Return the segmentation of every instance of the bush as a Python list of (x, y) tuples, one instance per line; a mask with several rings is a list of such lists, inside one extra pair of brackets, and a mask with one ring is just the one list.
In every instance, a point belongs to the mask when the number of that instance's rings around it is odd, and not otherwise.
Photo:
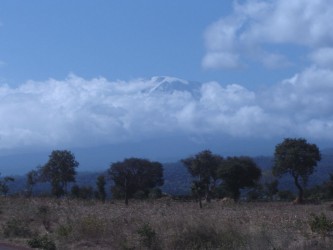
[(68, 238), (72, 232), (73, 230), (73, 229), (71, 225), (61, 225), (57, 228), (56, 232), (58, 236), (64, 238)]
[(143, 246), (149, 248), (147, 249), (151, 249), (156, 241), (156, 233), (152, 227), (148, 224), (144, 224), (141, 228), (137, 230), (138, 235), (139, 234), (141, 242)]
[(73, 228), (73, 230), (75, 230), (78, 235), (76, 236), (79, 238), (94, 239), (98, 239), (104, 237), (106, 232), (107, 226), (105, 221), (98, 217), (93, 215), (88, 215), (88, 216), (81, 218), (76, 224)]
[(3, 225), (3, 233), (5, 237), (24, 237), (31, 236), (32, 233), (28, 226), (28, 225), (29, 224), (24, 221), (14, 218), (9, 220)]
[(133, 198), (138, 199), (143, 199), (147, 198), (147, 195), (144, 191), (140, 190), (138, 191), (133, 194)]
[(328, 219), (324, 213), (322, 213), (319, 215), (311, 214), (311, 218), (312, 217), (309, 222), (310, 227), (312, 231), (313, 232), (321, 234), (323, 236), (327, 236), (332, 230), (333, 232), (333, 222)]
[(149, 193), (149, 198), (154, 199), (161, 198), (162, 196), (162, 192), (160, 188), (154, 188), (150, 190)]
[(38, 207), (38, 211), (37, 214), (40, 219), (41, 219), (44, 226), (47, 231), (49, 231), (51, 227), (51, 216), (50, 207), (46, 205), (42, 205)]
[(173, 243), (175, 249), (209, 249), (238, 249), (245, 245), (245, 240), (243, 236), (239, 232), (235, 230), (231, 227), (229, 227), (222, 231), (217, 230), (217, 229), (210, 225), (204, 224), (198, 225), (192, 225), (186, 228), (184, 232), (178, 235), (177, 239)]
[(279, 190), (277, 194), (280, 200), (289, 201), (291, 201), (295, 199), (295, 196), (291, 191), (287, 190), (281, 190), (280, 192)]
[(53, 240), (48, 238), (48, 236), (47, 235), (39, 236), (37, 234), (37, 236), (27, 241), (28, 245), (32, 248), (37, 248), (45, 250), (56, 250), (56, 246)]

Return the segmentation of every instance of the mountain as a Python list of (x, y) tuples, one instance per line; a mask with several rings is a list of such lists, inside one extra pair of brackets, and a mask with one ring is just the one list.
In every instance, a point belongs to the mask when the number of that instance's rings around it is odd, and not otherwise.
[(167, 93), (172, 93), (176, 91), (186, 91), (194, 95), (199, 91), (202, 85), (201, 83), (192, 81), (188, 81), (181, 79), (173, 77), (164, 76), (162, 77), (158, 76), (150, 78), (153, 83), (154, 81), (154, 86), (150, 89), (147, 92), (151, 94), (160, 92)]

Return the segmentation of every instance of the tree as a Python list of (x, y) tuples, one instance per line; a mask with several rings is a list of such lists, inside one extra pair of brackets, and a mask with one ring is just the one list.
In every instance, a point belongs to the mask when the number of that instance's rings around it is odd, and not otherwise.
[(228, 157), (218, 169), (218, 176), (223, 180), (222, 184), (227, 193), (236, 201), (240, 198), (240, 189), (248, 187), (255, 187), (257, 183), (261, 176), (261, 170), (256, 164), (250, 157)]
[(139, 192), (143, 192), (147, 197), (149, 193), (149, 190), (153, 188), (158, 186), (162, 186), (164, 182), (163, 177), (163, 166), (158, 162), (152, 162), (148, 160), (144, 159), (134, 158), (128, 158), (121, 162), (112, 163), (108, 171), (109, 174), (114, 183), (111, 191), (114, 198), (125, 198), (125, 204), (128, 205), (128, 199), (132, 197), (135, 193)]
[(26, 174), (27, 180), (26, 182), (27, 186), (28, 195), (29, 197), (32, 196), (33, 192), (33, 186), (38, 182), (39, 178), (38, 171), (36, 170), (32, 170), (30, 171)]
[[(0, 194), (5, 195), (3, 196), (7, 196), (7, 195), (9, 191), (8, 181), (9, 182), (13, 182), (15, 179), (13, 177), (9, 177), (7, 176), (0, 179)], [(0, 175), (1, 177), (1, 172)]]
[(196, 178), (195, 183), (193, 183), (193, 187), (201, 187), (199, 188), (204, 189), (199, 192), (195, 191), (197, 197), (199, 194), (199, 201), (201, 201), (201, 195), (205, 195), (206, 201), (210, 202), (210, 196), (212, 191), (215, 188), (217, 179), (218, 179), (217, 174), (217, 170), (220, 164), (222, 163), (223, 159), (222, 157), (218, 155), (212, 154), (212, 152), (208, 150), (203, 150), (205, 151), (200, 152), (194, 156), (187, 158), (182, 160), (182, 162), (192, 176)]
[(97, 198), (99, 199), (104, 203), (106, 198), (106, 194), (105, 187), (106, 183), (105, 176), (103, 175), (101, 175), (97, 177), (96, 185), (97, 187)]
[[(306, 140), (302, 138), (296, 139), (286, 138), (281, 144), (276, 145), (274, 157), (273, 175), (280, 177), (285, 174), (290, 174), (293, 178), (295, 184), (298, 190), (298, 201), (301, 202), (303, 201), (304, 187), (307, 183), (309, 177), (313, 172), (316, 165), (317, 167), (317, 162), (321, 160), (321, 156), (318, 147), (314, 144), (309, 144)], [(303, 183), (299, 183), (301, 179)]]
[(52, 187), (52, 194), (58, 197), (62, 195), (67, 194), (67, 186), (69, 182), (75, 182), (76, 169), (79, 164), (75, 159), (74, 154), (69, 151), (65, 150), (56, 150), (51, 153), (48, 161), (44, 166), (40, 168), (40, 172), (41, 180), (45, 182), (50, 182)]

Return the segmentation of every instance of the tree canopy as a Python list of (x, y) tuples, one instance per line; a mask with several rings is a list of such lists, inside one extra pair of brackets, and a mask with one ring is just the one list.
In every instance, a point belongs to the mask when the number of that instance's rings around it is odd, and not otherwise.
[(140, 192), (147, 197), (149, 194), (149, 190), (155, 187), (162, 186), (164, 182), (163, 175), (163, 167), (161, 163), (157, 162), (152, 162), (148, 160), (144, 159), (136, 158), (128, 158), (123, 161), (111, 164), (108, 172), (115, 185), (111, 189), (113, 197), (118, 198), (125, 198), (125, 204), (128, 205), (128, 199), (132, 197), (136, 193)]
[[(213, 154), (210, 150), (204, 150), (195, 155), (182, 160), (182, 162), (187, 169), (190, 174), (194, 177), (196, 177), (195, 183), (193, 183), (192, 191), (194, 190), (196, 194), (200, 196), (199, 198), (201, 199), (201, 194), (205, 196), (207, 201), (209, 201), (211, 192), (214, 188), (217, 180), (218, 179), (217, 174), (217, 170), (223, 160), (221, 156)], [(201, 188), (200, 192), (193, 187), (199, 187)]]
[(222, 185), (225, 190), (234, 200), (238, 200), (240, 196), (240, 189), (247, 187), (254, 187), (261, 176), (261, 170), (256, 164), (250, 157), (229, 157), (224, 160), (222, 165), (218, 168), (218, 176), (223, 180)]
[(75, 157), (73, 153), (67, 150), (54, 150), (51, 154), (47, 163), (39, 169), (41, 180), (45, 182), (50, 182), (52, 187), (52, 194), (58, 197), (67, 193), (67, 184), (70, 182), (75, 182), (76, 170), (79, 164), (75, 159)]
[[(304, 193), (303, 188), (307, 183), (309, 177), (313, 172), (316, 165), (317, 167), (317, 162), (321, 160), (321, 156), (320, 152), (318, 148), (315, 144), (309, 144), (306, 140), (302, 138), (294, 139), (290, 138), (286, 138), (282, 143), (276, 145), (274, 156), (273, 175), (280, 177), (285, 174), (289, 174), (293, 177), (295, 185), (298, 188), (299, 194), (298, 198), (300, 202), (302, 202)], [(302, 180), (303, 184), (299, 182)]]

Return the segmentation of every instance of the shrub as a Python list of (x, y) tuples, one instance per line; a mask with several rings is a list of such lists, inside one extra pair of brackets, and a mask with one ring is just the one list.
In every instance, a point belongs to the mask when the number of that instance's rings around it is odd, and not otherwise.
[(13, 218), (9, 220), (3, 225), (3, 233), (5, 237), (24, 237), (31, 236), (31, 231), (28, 226), (28, 222), (27, 224), (25, 221), (14, 218)]
[(204, 224), (199, 224), (197, 225), (192, 225), (186, 228), (184, 232), (178, 235), (178, 236), (173, 243), (173, 248), (176, 249), (223, 249), (238, 249), (243, 246), (244, 246), (245, 242), (244, 238), (239, 232), (235, 230), (231, 227), (229, 227), (224, 230), (220, 231), (210, 225)]
[(154, 189), (150, 189), (149, 192), (149, 198), (154, 199), (161, 198), (162, 196), (162, 192), (160, 188), (152, 188)]
[(154, 229), (148, 224), (144, 224), (142, 227), (137, 230), (138, 235), (139, 234), (141, 242), (143, 246), (149, 248), (147, 249), (151, 249), (156, 241), (156, 233)]
[(287, 190), (279, 190), (277, 194), (280, 200), (291, 201), (295, 199), (295, 196), (291, 191)]
[(147, 195), (144, 191), (140, 190), (138, 191), (133, 194), (133, 198), (138, 199), (146, 199), (147, 197)]
[(48, 236), (47, 235), (39, 236), (38, 235), (27, 241), (27, 244), (32, 248), (37, 248), (45, 250), (56, 250), (56, 246), (53, 240), (48, 238)]
[(310, 227), (312, 231), (313, 232), (321, 234), (322, 236), (326, 236), (328, 234), (332, 231), (333, 231), (333, 222), (328, 219), (324, 213), (319, 214), (321, 215), (316, 215), (312, 213), (311, 216), (312, 217), (309, 222)]
[(106, 226), (105, 220), (103, 220), (93, 215), (88, 215), (88, 216), (81, 218), (77, 223), (73, 229), (74, 230), (75, 230), (78, 235), (76, 235), (80, 238), (93, 239), (97, 239), (101, 238), (105, 236)]
[(71, 225), (61, 225), (57, 228), (56, 232), (59, 237), (61, 237), (65, 238), (69, 237), (73, 230), (73, 229)]
[(41, 218), (43, 224), (45, 228), (45, 229), (49, 231), (51, 227), (51, 216), (50, 207), (46, 205), (42, 205), (38, 207), (37, 215)]

